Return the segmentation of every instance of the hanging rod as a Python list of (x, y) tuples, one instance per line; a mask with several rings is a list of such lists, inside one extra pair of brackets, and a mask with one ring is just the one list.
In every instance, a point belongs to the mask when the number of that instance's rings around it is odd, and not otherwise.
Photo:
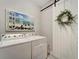
[(56, 3), (61, 0), (55, 0), (55, 1), (46, 7), (41, 10), (41, 12), (46, 9), (53, 5), (56, 7)]

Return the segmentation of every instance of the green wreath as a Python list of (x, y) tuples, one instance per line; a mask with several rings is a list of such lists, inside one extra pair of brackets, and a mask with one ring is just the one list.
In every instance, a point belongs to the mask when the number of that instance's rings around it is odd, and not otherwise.
[[(65, 9), (65, 11), (62, 11), (62, 13), (58, 15), (57, 19), (55, 20), (57, 21), (59, 25), (66, 26), (64, 25), (71, 26), (71, 24), (75, 22), (74, 17), (71, 13), (71, 11)], [(66, 20), (62, 18), (65, 18), (66, 16)]]

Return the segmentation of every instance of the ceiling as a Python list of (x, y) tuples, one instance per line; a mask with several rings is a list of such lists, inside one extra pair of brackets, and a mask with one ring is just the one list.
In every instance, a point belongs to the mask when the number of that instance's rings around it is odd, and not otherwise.
[(51, 1), (55, 1), (53, 0), (33, 0), (35, 3), (41, 7), (42, 7), (46, 4)]

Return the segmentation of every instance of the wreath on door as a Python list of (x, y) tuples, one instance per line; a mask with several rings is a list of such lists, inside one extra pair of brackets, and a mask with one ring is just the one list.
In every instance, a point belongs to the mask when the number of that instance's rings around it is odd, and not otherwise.
[(75, 22), (74, 18), (76, 17), (72, 15), (71, 13), (72, 12), (66, 9), (65, 10), (61, 12), (62, 13), (58, 15), (56, 21), (57, 21), (59, 25), (63, 26), (68, 25), (66, 26), (71, 26), (71, 24)]

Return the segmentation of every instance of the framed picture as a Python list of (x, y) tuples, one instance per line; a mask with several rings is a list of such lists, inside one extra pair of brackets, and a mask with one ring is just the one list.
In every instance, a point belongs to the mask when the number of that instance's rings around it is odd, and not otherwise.
[(31, 17), (23, 13), (11, 10), (7, 10), (6, 8), (6, 31), (34, 31), (34, 25), (33, 21)]

